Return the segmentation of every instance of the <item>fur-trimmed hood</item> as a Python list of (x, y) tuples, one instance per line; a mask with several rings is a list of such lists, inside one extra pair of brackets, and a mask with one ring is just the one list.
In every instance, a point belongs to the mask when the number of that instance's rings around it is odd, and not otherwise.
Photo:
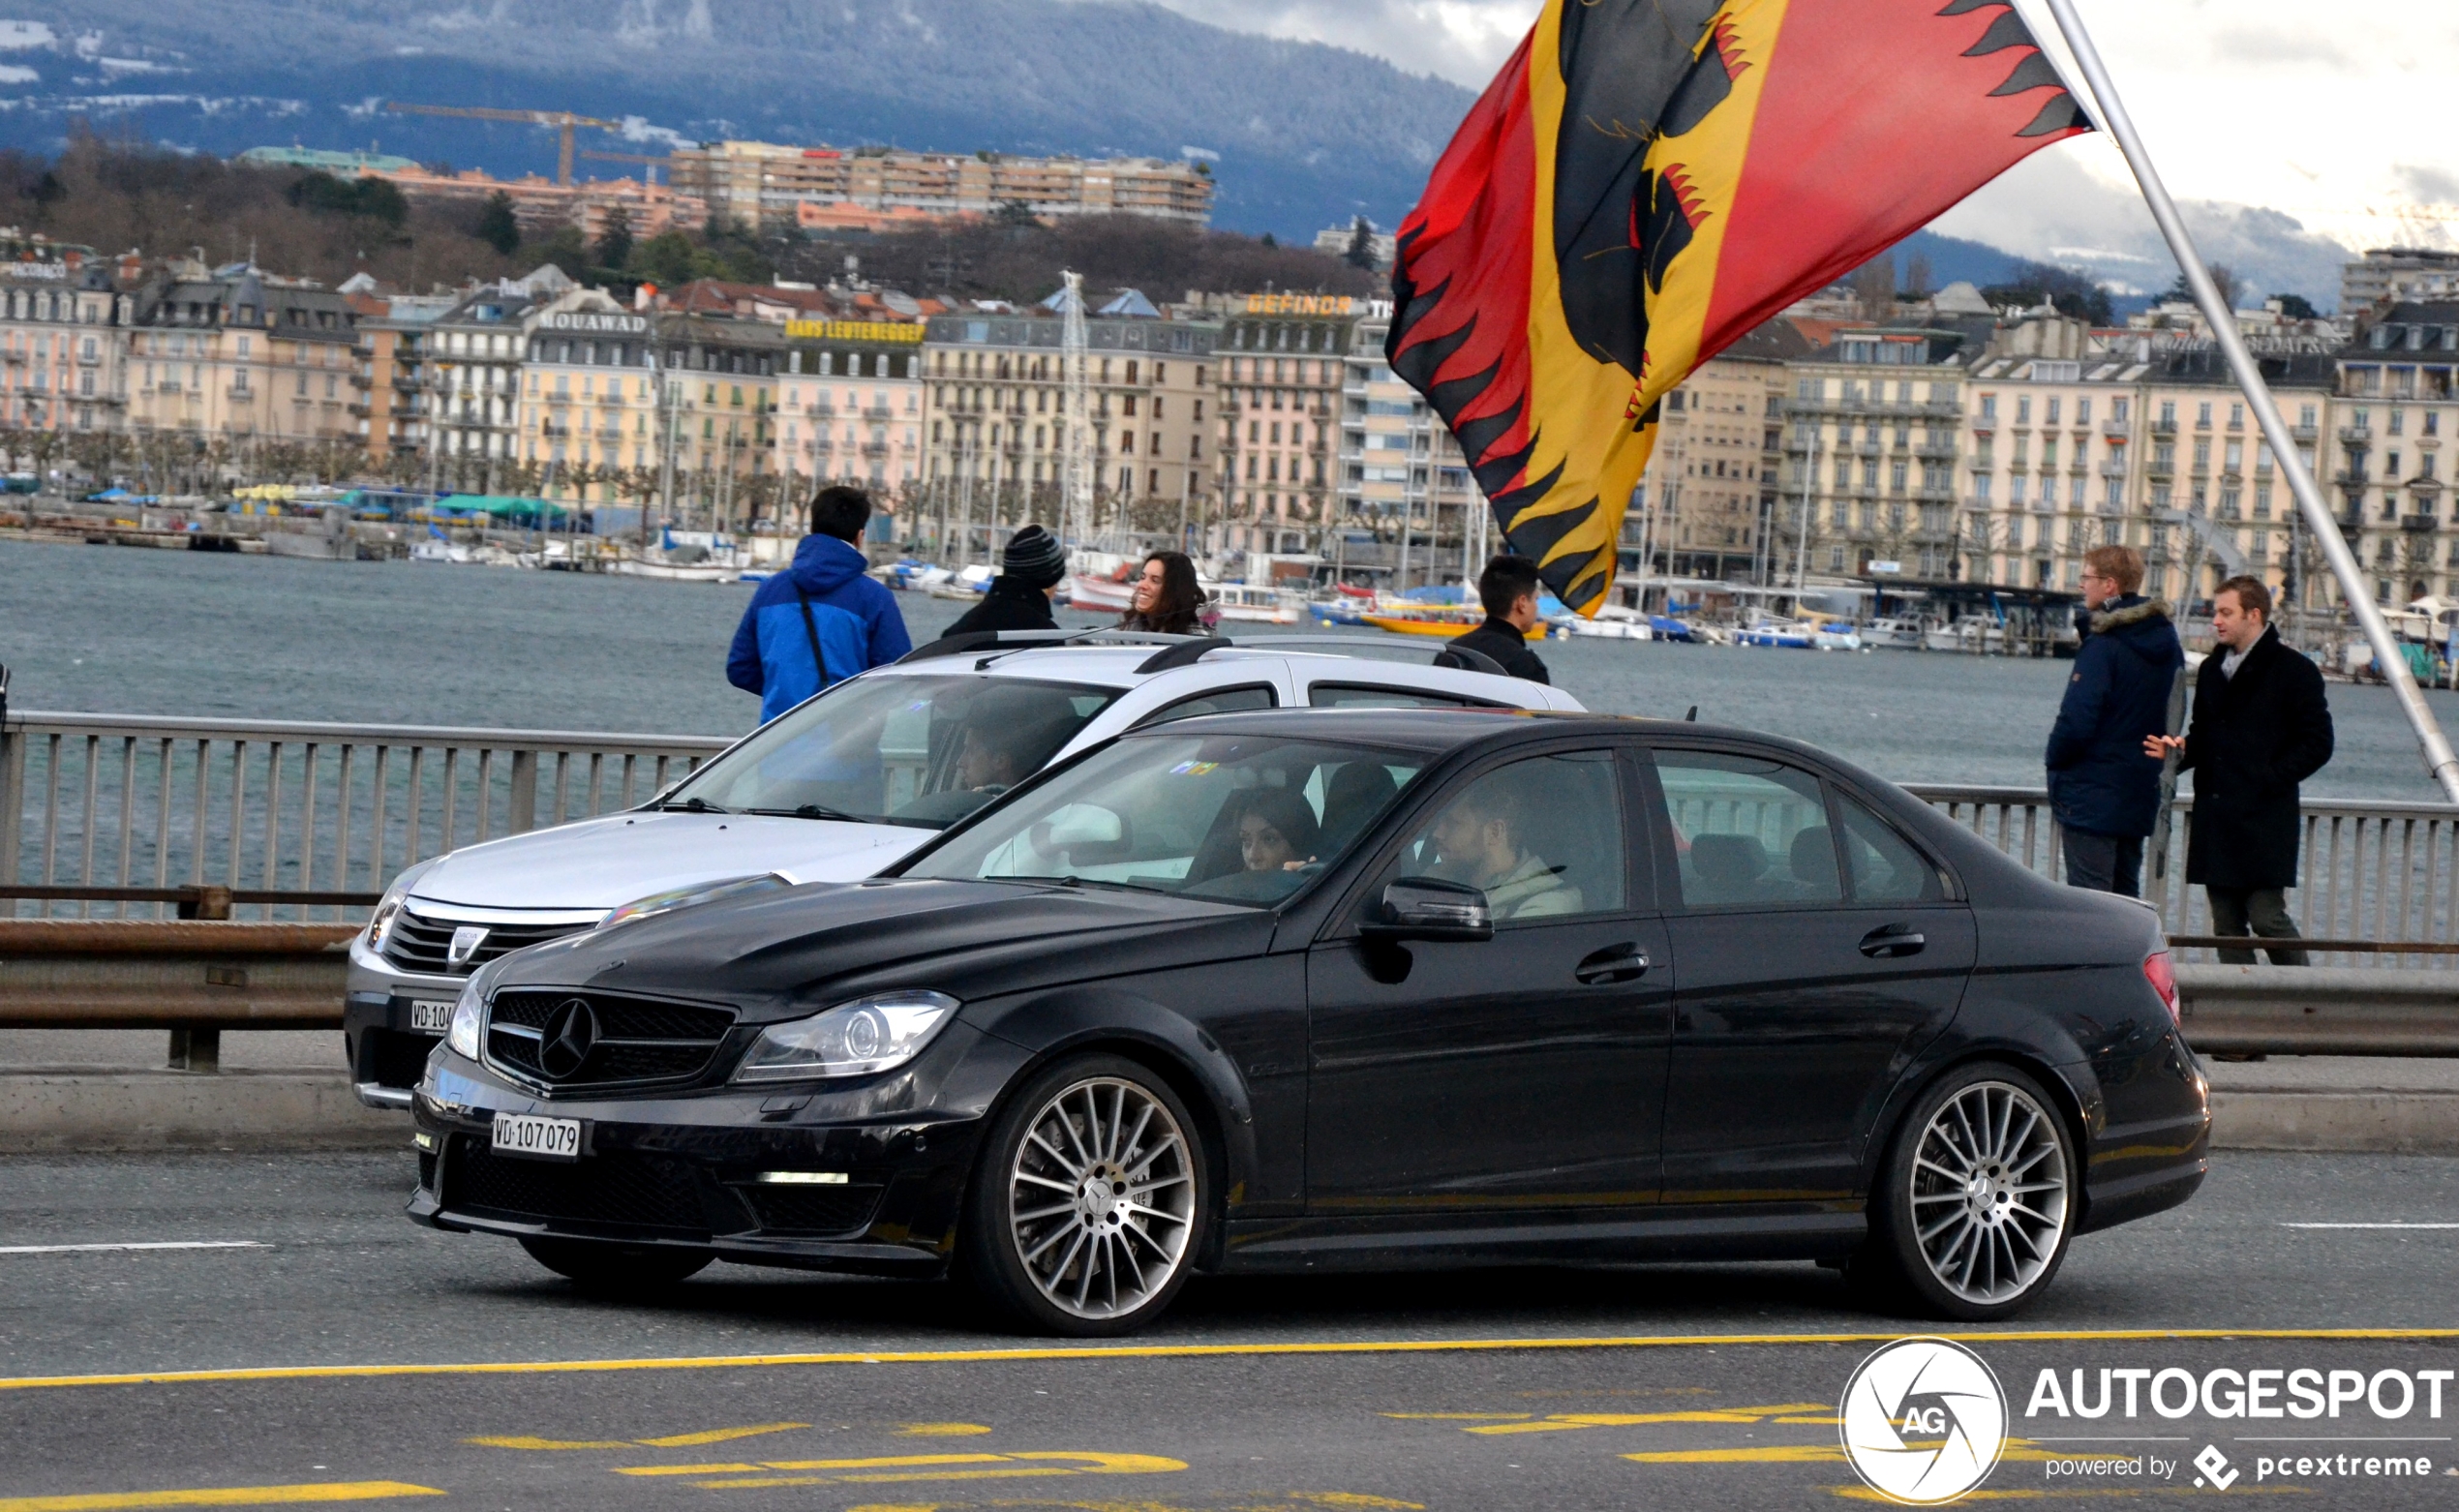
[(2093, 634), (2108, 634), (2127, 626), (2157, 620), (2167, 622), (2171, 618), (2171, 607), (2160, 599), (2140, 599), (2128, 605), (2121, 597), (2118, 608), (2092, 612), (2088, 616), (2088, 631)]

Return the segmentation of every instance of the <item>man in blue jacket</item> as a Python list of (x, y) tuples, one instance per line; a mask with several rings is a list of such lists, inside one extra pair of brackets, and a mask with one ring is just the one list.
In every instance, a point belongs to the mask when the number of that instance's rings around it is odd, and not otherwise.
[(865, 575), (867, 561), (858, 545), (872, 510), (867, 496), (853, 487), (833, 486), (819, 491), (810, 507), (811, 533), (800, 543), (791, 568), (769, 579), (758, 588), (734, 638), (726, 669), (731, 684), (761, 696), (763, 724), (835, 682), (903, 656), (912, 647), (893, 592)]
[(2075, 886), (2139, 897), (2143, 840), (2155, 830), (2163, 761), (2146, 755), (2146, 739), (2168, 734), (2172, 690), (2183, 664), (2183, 650), (2165, 604), (2139, 595), (2144, 564), (2136, 550), (2107, 545), (2087, 552), (2081, 583), (2087, 615), (2085, 632), (2045, 756), (2054, 815), (2061, 826), (2067, 878)]

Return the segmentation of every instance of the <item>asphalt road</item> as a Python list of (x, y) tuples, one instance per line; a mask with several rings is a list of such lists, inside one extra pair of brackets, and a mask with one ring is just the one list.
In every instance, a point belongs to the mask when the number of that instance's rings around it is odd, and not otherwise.
[[(1061, 1506), (1124, 1512), (1797, 1506), (1868, 1497), (1838, 1447), (1838, 1396), (1866, 1354), (1919, 1326), (1853, 1311), (1827, 1274), (1806, 1265), (1518, 1271), (1334, 1280), (1199, 1283), (1133, 1352), (1067, 1349), (975, 1330), (946, 1287), (715, 1267), (652, 1304), (581, 1298), (507, 1243), (416, 1229), (397, 1217), (411, 1171), (408, 1158), (12, 1158), (0, 1176), (0, 1510), (354, 1501), (495, 1507), (892, 1509)], [(2182, 1211), (2079, 1242), (2051, 1295), (2012, 1328), (1968, 1341), (2003, 1385), (2014, 1438), (1985, 1493), (2064, 1500), (2291, 1494), (2312, 1506), (2459, 1506), (2459, 1160), (2238, 1155)], [(2226, 1419), (2209, 1373), (2305, 1369), (2350, 1385), (2322, 1418)], [(2187, 1372), (2206, 1393), (2172, 1419), (2149, 1404), (2089, 1419), (2040, 1398), (2041, 1372), (2089, 1397), (2103, 1369)], [(2373, 1337), (2262, 1337), (2314, 1330), (2379, 1330)], [(221, 1249), (56, 1248), (212, 1243)], [(2221, 1457), (2201, 1490), (2196, 1456)]]

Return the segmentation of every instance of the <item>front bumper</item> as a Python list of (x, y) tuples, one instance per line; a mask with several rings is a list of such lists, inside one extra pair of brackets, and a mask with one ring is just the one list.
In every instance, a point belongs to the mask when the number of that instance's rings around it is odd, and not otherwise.
[(362, 1104), (392, 1110), (408, 1110), (431, 1051), (441, 1042), (441, 1033), (411, 1028), (413, 1003), (455, 1002), (466, 983), (466, 978), (408, 974), (364, 948), (364, 934), (351, 940), (344, 1013), (344, 1033), (354, 1090)]
[[(737, 1263), (927, 1278), (946, 1270), (981, 1121), (916, 1114), (847, 1119), (853, 1098), (794, 1087), (703, 1090), (650, 1098), (544, 1100), (511, 1087), (448, 1053), (438, 1061), (410, 1106), (418, 1132), (420, 1183), (407, 1215), (429, 1227), (520, 1238), (568, 1238), (705, 1251)], [(585, 1133), (579, 1160), (548, 1161), (493, 1153), (491, 1124), (499, 1111), (580, 1119)], [(762, 1182), (763, 1172), (830, 1176), (827, 1184)]]

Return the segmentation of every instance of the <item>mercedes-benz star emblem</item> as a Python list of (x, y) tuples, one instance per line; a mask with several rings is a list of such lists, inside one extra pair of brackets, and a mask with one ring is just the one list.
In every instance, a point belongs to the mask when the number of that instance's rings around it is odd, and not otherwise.
[(592, 1011), (587, 1001), (575, 998), (559, 1005), (550, 1014), (543, 1028), (539, 1056), (541, 1070), (551, 1078), (562, 1080), (576, 1074), (596, 1043), (599, 1029)]

